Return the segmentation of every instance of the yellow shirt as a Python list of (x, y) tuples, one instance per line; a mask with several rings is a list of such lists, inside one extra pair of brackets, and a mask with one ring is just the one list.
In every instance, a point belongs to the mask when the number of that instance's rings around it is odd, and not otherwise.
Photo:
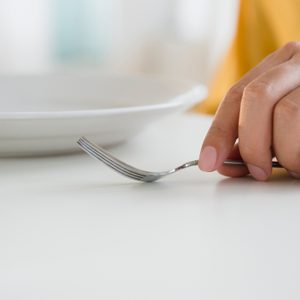
[(237, 30), (232, 44), (223, 62), (220, 66), (212, 83), (209, 89), (209, 97), (197, 107), (198, 111), (209, 113), (214, 113), (226, 92), (239, 78), (263, 59), (267, 55), (290, 41), (300, 41), (300, 0), (240, 0), (240, 11)]

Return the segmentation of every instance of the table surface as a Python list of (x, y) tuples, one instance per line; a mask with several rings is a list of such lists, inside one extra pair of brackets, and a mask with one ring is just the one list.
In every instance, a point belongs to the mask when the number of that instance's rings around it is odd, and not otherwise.
[[(266, 183), (256, 182), (250, 177), (235, 179), (226, 178), (216, 173), (202, 173), (195, 167), (170, 176), (156, 183), (146, 184), (131, 181), (115, 173), (105, 166), (85, 154), (25, 159), (0, 159), (0, 240), (0, 299), (90, 299), (153, 299), (157, 300), (176, 299), (250, 299), (299, 299), (300, 259), (300, 181), (291, 178), (285, 173), (276, 174)], [(205, 133), (210, 123), (210, 118), (200, 115), (186, 114), (167, 118), (150, 126), (133, 139), (110, 150), (122, 159), (139, 167), (151, 170), (165, 170), (189, 160), (196, 159)]]

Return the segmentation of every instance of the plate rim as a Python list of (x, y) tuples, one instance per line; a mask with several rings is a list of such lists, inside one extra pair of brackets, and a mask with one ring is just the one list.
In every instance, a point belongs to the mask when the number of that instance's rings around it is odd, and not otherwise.
[(77, 118), (119, 115), (123, 114), (132, 113), (169, 109), (186, 105), (194, 105), (200, 102), (207, 94), (207, 88), (204, 84), (200, 83), (193, 86), (193, 87), (169, 100), (162, 103), (136, 106), (125, 107), (111, 108), (99, 109), (60, 111), (52, 111), (20, 112), (0, 112), (0, 121), (5, 120), (15, 120), (38, 119), (54, 119)]

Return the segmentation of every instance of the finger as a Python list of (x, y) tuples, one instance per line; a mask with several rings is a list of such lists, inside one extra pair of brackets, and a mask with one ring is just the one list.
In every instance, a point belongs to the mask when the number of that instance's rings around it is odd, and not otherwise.
[(295, 55), (300, 47), (297, 43), (290, 43), (267, 57), (259, 64), (245, 75), (241, 78), (242, 79), (229, 90), (217, 111), (215, 117), (203, 143), (199, 159), (199, 167), (201, 170), (210, 172), (220, 168), (224, 161), (228, 156), (235, 142), (238, 135), (238, 124), (240, 109), (241, 98), (245, 87), (246, 86), (257, 77), (262, 74), (267, 70), (275, 66), (285, 62)]
[(272, 142), (272, 127), (273, 111), (276, 103), (291, 91), (297, 88), (300, 84), (300, 66), (299, 59), (292, 59), (287, 62), (279, 65), (266, 72), (253, 81), (245, 88), (241, 104), (241, 109), (239, 119), (239, 146), (241, 155), (243, 159), (247, 164), (249, 170), (253, 177), (259, 180), (265, 180), (271, 175), (272, 169), (272, 154), (271, 150)]
[(290, 173), (293, 177), (300, 178), (300, 107), (300, 88), (297, 88), (279, 101), (274, 110), (273, 140), (273, 145), (276, 156), (278, 160)]
[(300, 179), (300, 173), (297, 173), (289, 171), (289, 173), (292, 177), (296, 179)]
[[(242, 177), (247, 175), (248, 174), (249, 174), (248, 168), (245, 166), (235, 166), (221, 165), (221, 166), (217, 171), (221, 174), (225, 176), (232, 177)], [(242, 160), (239, 150), (239, 147), (237, 143), (232, 150), (228, 157), (228, 159), (238, 160)]]

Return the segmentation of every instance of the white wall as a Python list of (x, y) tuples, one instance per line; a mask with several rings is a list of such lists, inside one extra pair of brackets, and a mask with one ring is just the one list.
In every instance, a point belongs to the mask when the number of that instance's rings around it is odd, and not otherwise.
[[(187, 77), (206, 81), (215, 67), (231, 38), (235, 25), (238, 0), (87, 0), (0, 0), (0, 72), (27, 72), (44, 70), (50, 66), (62, 64), (71, 64), (66, 58), (57, 56), (59, 46), (58, 32), (62, 29), (65, 35), (73, 34), (73, 39), (85, 44), (86, 53), (82, 54), (84, 59), (74, 56), (78, 61), (70, 60), (73, 64), (87, 63), (100, 63), (103, 68), (127, 72), (145, 72), (165, 74), (170, 76)], [(56, 17), (63, 4), (69, 15), (59, 21)], [(94, 57), (88, 61), (88, 56), (94, 53), (99, 53), (98, 60), (93, 61)], [(76, 5), (81, 5), (84, 9), (74, 9)], [(101, 52), (99, 47), (103, 47), (105, 51)], [(81, 11), (84, 16), (77, 16)], [(85, 27), (81, 31), (80, 26)], [(80, 37), (79, 32), (84, 33)]]
[(50, 44), (50, 29), (49, 8), (49, 4), (48, 0), (0, 0), (0, 72), (23, 71), (29, 71), (44, 68), (48, 65), (51, 53)]

